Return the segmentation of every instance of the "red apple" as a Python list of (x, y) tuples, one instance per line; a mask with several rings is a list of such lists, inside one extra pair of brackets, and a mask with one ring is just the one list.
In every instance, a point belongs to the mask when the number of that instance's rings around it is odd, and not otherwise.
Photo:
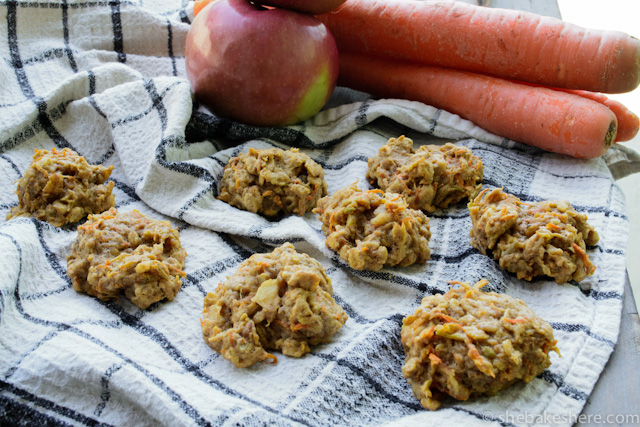
[(325, 105), (335, 88), (338, 71), (338, 54), (334, 39), (324, 25), (313, 16), (283, 9), (271, 9), (250, 3), (246, 0), (215, 0), (200, 11), (193, 22), (187, 36), (185, 56), (187, 74), (196, 98), (216, 114), (249, 124), (265, 126), (284, 126), (304, 120), (315, 114)]
[(335, 9), (344, 3), (347, 0), (256, 0), (257, 3), (300, 12), (314, 14), (321, 14), (329, 12)]

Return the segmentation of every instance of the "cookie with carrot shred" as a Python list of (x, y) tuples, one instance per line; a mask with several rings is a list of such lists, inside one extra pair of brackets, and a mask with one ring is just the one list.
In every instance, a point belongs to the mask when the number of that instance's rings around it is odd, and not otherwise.
[(181, 245), (179, 231), (171, 226), (169, 222), (154, 219), (136, 210), (120, 213), (114, 208), (99, 215), (90, 215), (85, 223), (78, 227), (78, 234), (67, 257), (67, 272), (75, 291), (86, 293), (105, 301), (115, 300), (123, 295), (139, 308), (146, 309), (152, 304), (165, 299), (171, 301), (176, 296), (182, 285), (181, 279), (185, 277), (184, 261), (187, 254)]
[(515, 196), (505, 192), (500, 188), (483, 190), (475, 199), (468, 204), (472, 225), (470, 233), (471, 245), (484, 254), (492, 254), (494, 259), (498, 261), (501, 268), (517, 275), (518, 279), (524, 279), (529, 281), (538, 276), (548, 276), (560, 284), (570, 281), (580, 281), (593, 274), (596, 268), (589, 258), (586, 246), (596, 244), (599, 240), (598, 233), (587, 222), (587, 216), (576, 211), (568, 202), (559, 200), (525, 203)]
[(205, 297), (201, 324), (204, 340), (213, 349), (239, 368), (248, 367), (265, 360), (278, 361), (268, 350), (277, 350), (288, 356), (300, 357), (310, 352), (310, 346), (327, 343), (346, 322), (347, 316), (342, 307), (334, 301), (332, 284), (323, 266), (316, 260), (305, 254), (297, 252), (291, 243), (286, 243), (270, 252), (254, 254), (239, 265), (237, 271), (218, 286), (216, 290)]
[(220, 186), (219, 199), (237, 208), (269, 217), (293, 213), (301, 216), (315, 207), (318, 200), (326, 194), (327, 187), (322, 167), (307, 155), (296, 148), (285, 150), (278, 148), (258, 149), (250, 148), (248, 152), (231, 158), (225, 167)]
[(402, 372), (422, 406), (431, 410), (437, 410), (447, 395), (459, 400), (464, 400), (481, 395), (494, 395), (518, 381), (529, 382), (551, 365), (549, 353), (553, 350), (559, 354), (550, 324), (542, 319), (522, 301), (506, 295), (480, 290), (488, 281), (484, 279), (472, 286), (468, 283), (450, 282), (461, 286), (450, 289), (447, 293), (425, 297), (416, 311), (402, 320), (401, 339), (405, 354), (405, 362)]
[(115, 206), (115, 199), (112, 193), (115, 183), (107, 181), (114, 166), (90, 165), (85, 158), (69, 148), (58, 150), (54, 148), (50, 151), (36, 149), (31, 165), (25, 170), (23, 177), (18, 180), (16, 192), (19, 204), (11, 209), (6, 219), (29, 216), (41, 220), (46, 221), (55, 226), (59, 227), (82, 220), (90, 214), (98, 214)]
[(376, 156), (369, 158), (367, 177), (372, 184), (386, 191), (402, 194), (410, 207), (414, 209), (421, 209), (430, 213), (439, 208), (445, 208), (466, 198), (470, 199), (476, 196), (482, 186), (483, 166), (481, 159), (473, 154), (469, 148), (448, 143), (441, 145), (423, 145), (414, 151), (412, 139), (403, 136), (392, 138), (382, 146)]
[(313, 211), (319, 215), (320, 220), (323, 224), (322, 229), (326, 237), (326, 246), (334, 250), (355, 270), (364, 270), (377, 271), (384, 267), (407, 266), (417, 263), (425, 263), (430, 257), (429, 240), (431, 236), (429, 220), (422, 211), (410, 208), (402, 195), (377, 189), (362, 191), (355, 183), (319, 200), (317, 206)]

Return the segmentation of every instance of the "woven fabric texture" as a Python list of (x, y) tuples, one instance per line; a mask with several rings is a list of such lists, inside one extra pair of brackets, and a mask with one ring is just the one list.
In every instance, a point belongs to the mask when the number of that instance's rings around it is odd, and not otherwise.
[[(495, 136), (452, 114), (418, 103), (399, 100), (378, 100), (340, 87), (325, 110), (302, 124), (284, 128), (258, 128), (218, 118), (194, 102), (185, 74), (184, 43), (192, 16), (192, 3), (171, 1), (105, 1), (65, 0), (46, 2), (0, 1), (0, 79), (0, 256), (0, 420), (43, 425), (386, 425), (519, 425), (554, 419), (567, 426), (580, 413), (617, 340), (621, 313), (628, 228), (624, 197), (614, 179), (639, 170), (638, 154), (617, 146), (600, 159), (585, 161), (547, 153)], [(430, 214), (432, 257), (426, 264), (371, 273), (355, 271), (325, 246), (320, 222), (314, 213), (273, 220), (233, 208), (216, 198), (223, 167), (231, 157), (252, 147), (298, 147), (323, 166), (330, 193), (354, 182), (367, 189), (366, 162), (390, 137), (409, 136), (418, 144), (452, 141), (470, 148), (485, 163), (483, 187), (501, 187), (527, 202), (562, 198), (587, 215), (602, 239), (587, 251), (598, 270), (582, 282), (561, 285), (542, 279), (526, 283), (501, 270), (495, 261), (470, 247), (470, 220), (465, 203)], [(169, 220), (179, 231), (187, 254), (184, 284), (175, 299), (140, 310), (125, 299), (108, 303), (74, 291), (66, 272), (66, 259), (77, 233), (75, 224), (57, 228), (33, 218), (4, 219), (17, 202), (16, 183), (32, 160), (35, 149), (72, 148), (91, 163), (114, 166), (112, 178), (118, 211), (138, 210), (154, 218)], [(531, 383), (518, 383), (496, 396), (446, 402), (437, 412), (423, 410), (401, 373), (404, 354), (399, 335), (403, 318), (414, 311), (424, 296), (448, 291), (450, 280), (472, 282), (489, 278), (488, 289), (521, 298), (553, 327), (562, 357), (552, 354), (552, 365)], [(204, 297), (252, 253), (267, 252), (287, 241), (322, 262), (332, 280), (335, 296), (350, 318), (329, 344), (316, 347), (302, 359), (278, 355), (278, 363), (238, 369), (206, 346), (199, 324)]]

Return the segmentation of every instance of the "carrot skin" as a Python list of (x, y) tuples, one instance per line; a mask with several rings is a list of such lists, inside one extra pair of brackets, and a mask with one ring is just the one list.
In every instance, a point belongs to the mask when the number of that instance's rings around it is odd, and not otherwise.
[(340, 50), (410, 60), (427, 64), (491, 75), (548, 86), (608, 93), (619, 93), (631, 91), (640, 85), (640, 41), (622, 32), (585, 29), (558, 19), (520, 11), (478, 6), (456, 1), (376, 0), (347, 0), (340, 8), (317, 17), (330, 29)]
[(520, 84), (499, 78), (462, 71), (407, 62), (393, 61), (362, 54), (343, 52), (340, 56), (340, 70), (338, 84), (379, 97), (407, 99), (422, 102), (458, 115), (495, 134), (549, 151), (585, 159), (595, 158), (603, 154), (610, 146), (615, 138), (617, 119), (611, 110), (600, 103), (576, 95), (541, 87)]
[(617, 135), (614, 142), (624, 142), (633, 139), (638, 133), (640, 129), (640, 118), (623, 104), (615, 100), (608, 98), (605, 94), (581, 90), (566, 90), (566, 92), (581, 96), (598, 102), (608, 107), (616, 116), (618, 123)]
[[(569, 93), (593, 100), (609, 108), (616, 116), (618, 125), (616, 137), (614, 142), (623, 142), (631, 140), (637, 135), (640, 130), (640, 118), (623, 104), (608, 97), (605, 94), (583, 90), (556, 88), (550, 88), (552, 89)], [(512, 82), (540, 87), (540, 85), (535, 85), (531, 83), (514, 81)]]
[(197, 0), (194, 2), (193, 11), (194, 17), (206, 6), (214, 0)]

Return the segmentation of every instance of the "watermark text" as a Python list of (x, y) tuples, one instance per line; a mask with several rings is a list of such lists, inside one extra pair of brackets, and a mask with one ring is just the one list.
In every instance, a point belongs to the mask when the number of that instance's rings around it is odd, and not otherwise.
[(560, 424), (568, 424), (572, 425), (576, 423), (591, 424), (614, 425), (640, 425), (640, 414), (578, 414), (566, 413), (562, 414), (552, 413), (535, 413), (523, 412), (515, 413), (507, 411), (504, 413), (496, 414), (489, 412), (483, 413), (482, 419), (486, 421), (497, 421), (510, 424), (518, 425), (527, 424), (545, 424), (549, 425)]

